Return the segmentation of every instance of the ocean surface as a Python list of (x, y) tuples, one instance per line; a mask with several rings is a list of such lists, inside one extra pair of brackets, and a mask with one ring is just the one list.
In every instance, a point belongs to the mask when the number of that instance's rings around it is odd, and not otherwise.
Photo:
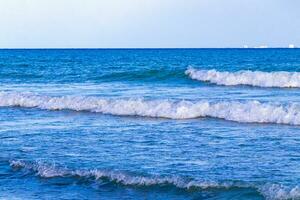
[(214, 200), (227, 199), (251, 200), (300, 199), (300, 49), (115, 49), (23, 50), (0, 50), (0, 199), (65, 199), (122, 199), (153, 200), (210, 199)]

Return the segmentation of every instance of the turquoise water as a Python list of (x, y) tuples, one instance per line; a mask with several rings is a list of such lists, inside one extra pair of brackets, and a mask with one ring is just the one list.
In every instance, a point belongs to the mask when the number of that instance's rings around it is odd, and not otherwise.
[(300, 50), (296, 49), (137, 49), (122, 50), (88, 49), (54, 50), (0, 50), (0, 199), (181, 199), (300, 199), (300, 137)]

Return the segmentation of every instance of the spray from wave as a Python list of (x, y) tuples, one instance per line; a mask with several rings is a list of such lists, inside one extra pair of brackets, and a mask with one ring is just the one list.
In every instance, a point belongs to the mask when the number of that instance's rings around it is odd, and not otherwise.
[(238, 85), (245, 85), (261, 87), (272, 87), (291, 88), (295, 88), (300, 87), (300, 72), (272, 72), (250, 71), (226, 72), (222, 72), (214, 70), (197, 70), (191, 67), (189, 67), (185, 72), (186, 75), (195, 80), (210, 82), (219, 85), (231, 86)]
[(65, 177), (78, 178), (97, 181), (105, 181), (122, 185), (127, 186), (149, 187), (154, 186), (172, 186), (178, 188), (187, 190), (194, 189), (198, 190), (215, 189), (224, 189), (228, 190), (236, 188), (245, 188), (254, 189), (266, 198), (271, 200), (300, 199), (300, 188), (297, 186), (293, 187), (289, 187), (278, 184), (270, 184), (256, 185), (253, 183), (248, 184), (241, 182), (232, 181), (222, 182), (211, 181), (189, 180), (177, 176), (169, 177), (149, 176), (133, 175), (124, 172), (109, 170), (101, 170), (97, 169), (89, 170), (73, 170), (66, 168), (62, 168), (55, 165), (51, 165), (41, 162), (31, 162), (19, 160), (10, 160), (10, 166), (15, 170), (25, 170), (33, 172), (36, 175), (42, 178), (55, 178), (59, 177), (61, 178)]
[(237, 101), (225, 101), (213, 102), (205, 100), (197, 101), (189, 101), (155, 100), (133, 99), (106, 99), (98, 97), (66, 96), (55, 97), (38, 95), (21, 93), (0, 92), (0, 107), (18, 107), (36, 108), (50, 110), (64, 110), (85, 111), (122, 116), (137, 116), (158, 118), (181, 119), (188, 119), (204, 117), (209, 117), (222, 119), (239, 122), (252, 123), (271, 123), (295, 125), (300, 125), (300, 104), (296, 103), (285, 104), (271, 103), (264, 103), (257, 101), (247, 101), (243, 102)]

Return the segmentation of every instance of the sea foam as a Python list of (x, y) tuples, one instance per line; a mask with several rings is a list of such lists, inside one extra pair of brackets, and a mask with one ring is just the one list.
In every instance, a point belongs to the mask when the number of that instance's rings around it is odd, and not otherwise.
[(100, 180), (102, 179), (105, 180), (128, 186), (145, 186), (166, 185), (170, 185), (174, 186), (178, 188), (186, 189), (197, 188), (205, 189), (212, 188), (227, 188), (231, 187), (233, 183), (228, 182), (223, 184), (210, 181), (205, 181), (199, 182), (191, 180), (186, 180), (176, 176), (169, 177), (151, 176), (147, 176), (135, 175), (121, 171), (111, 170), (92, 169), (90, 170), (79, 169), (73, 170), (66, 168), (59, 167), (54, 164), (50, 165), (39, 161), (37, 162), (28, 162), (20, 160), (10, 160), (10, 166), (15, 169), (25, 169), (34, 172), (38, 176), (44, 178), (67, 177), (77, 177), (89, 179)]
[(300, 72), (282, 72), (284, 71), (276, 72), (272, 72), (250, 71), (224, 72), (217, 71), (213, 69), (214, 70), (197, 70), (191, 67), (189, 67), (185, 72), (189, 77), (196, 80), (210, 82), (215, 84), (228, 86), (241, 85), (245, 85), (261, 87), (274, 87), (291, 88), (300, 87)]
[(127, 116), (137, 116), (159, 118), (182, 119), (188, 119), (206, 117), (210, 117), (239, 122), (254, 123), (271, 123), (295, 125), (300, 125), (300, 103), (295, 103), (284, 104), (253, 101), (220, 101), (216, 102), (207, 100), (191, 101), (184, 100), (178, 101), (164, 99), (162, 100), (147, 100), (139, 98), (137, 99), (107, 99), (99, 97), (81, 96), (66, 96), (54, 97), (43, 95), (39, 95), (22, 93), (0, 92), (0, 107), (17, 107), (36, 108), (50, 110), (63, 110), (86, 111), (112, 115)]
[(48, 164), (40, 161), (36, 162), (31, 162), (20, 160), (10, 160), (10, 166), (16, 170), (27, 170), (42, 178), (53, 178), (60, 177), (58, 178), (69, 177), (100, 181), (106, 181), (119, 184), (126, 186), (136, 186), (140, 187), (159, 186), (172, 186), (178, 188), (187, 190), (194, 189), (198, 190), (215, 189), (224, 189), (228, 190), (236, 188), (247, 188), (255, 190), (269, 200), (275, 200), (300, 199), (300, 190), (299, 186), (289, 187), (279, 184), (266, 183), (266, 184), (245, 183), (241, 182), (231, 181), (222, 182), (205, 180), (198, 180), (188, 179), (177, 176), (166, 177), (134, 175), (131, 173), (113, 170), (106, 170), (94, 169), (90, 170), (84, 169), (78, 169), (74, 170), (64, 167), (60, 167), (54, 164)]

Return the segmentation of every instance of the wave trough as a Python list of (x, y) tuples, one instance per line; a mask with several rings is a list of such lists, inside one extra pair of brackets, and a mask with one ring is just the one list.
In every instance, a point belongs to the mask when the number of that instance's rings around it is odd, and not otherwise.
[(50, 110), (65, 110), (84, 111), (123, 116), (137, 116), (158, 118), (181, 119), (188, 119), (204, 117), (209, 117), (238, 122), (253, 123), (270, 123), (294, 125), (300, 125), (300, 104), (298, 103), (283, 104), (273, 103), (264, 103), (257, 101), (247, 101), (243, 102), (237, 101), (226, 101), (212, 102), (207, 100), (191, 101), (154, 100), (134, 99), (105, 99), (100, 97), (66, 96), (55, 97), (22, 93), (0, 92), (0, 107), (17, 107), (36, 108)]
[(219, 85), (231, 86), (240, 85), (245, 85), (261, 87), (269, 87), (292, 88), (296, 88), (300, 87), (300, 72), (286, 72), (282, 71), (278, 72), (273, 72), (251, 71), (225, 72), (221, 72), (216, 70), (197, 70), (191, 67), (189, 67), (184, 73), (194, 80), (204, 81), (212, 83)]

